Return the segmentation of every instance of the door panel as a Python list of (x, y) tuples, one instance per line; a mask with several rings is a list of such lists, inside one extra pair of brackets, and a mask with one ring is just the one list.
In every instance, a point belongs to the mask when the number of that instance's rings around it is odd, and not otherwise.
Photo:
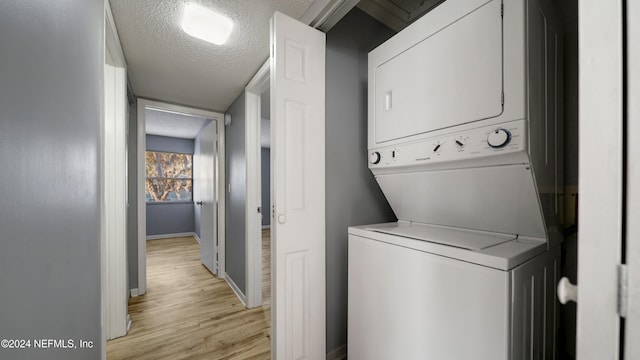
[(325, 69), (325, 34), (277, 12), (272, 19), (271, 87), (272, 170), (274, 179), (272, 187), (274, 209), (272, 222), (272, 282), (273, 300), (272, 307), (273, 359), (325, 359), (325, 344), (325, 159), (324, 123)]
[(215, 167), (215, 154), (216, 122), (212, 121), (201, 130), (198, 137), (199, 147), (194, 160), (194, 188), (198, 190), (197, 200), (202, 202), (200, 214), (200, 256), (202, 264), (206, 266), (212, 273), (217, 275), (217, 267), (215, 261), (215, 255), (216, 221), (217, 217), (216, 212), (216, 207), (214, 195), (215, 175), (214, 171)]
[(622, 221), (622, 177), (623, 163), (622, 136), (623, 132), (622, 109), (622, 2), (603, 2), (599, 0), (582, 0), (579, 7), (579, 133), (579, 182), (580, 186), (579, 219), (577, 335), (576, 357), (581, 360), (618, 359), (620, 344), (620, 319), (618, 315), (618, 265), (621, 261)]

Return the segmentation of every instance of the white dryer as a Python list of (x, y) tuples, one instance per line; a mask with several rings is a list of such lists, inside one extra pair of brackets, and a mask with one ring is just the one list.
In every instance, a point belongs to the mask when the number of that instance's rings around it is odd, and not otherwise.
[(559, 244), (562, 238), (558, 226), (562, 180), (561, 168), (562, 148), (558, 39), (553, 12), (544, 0), (447, 0), (369, 54), (369, 105), (368, 138), (369, 166), (399, 221), (394, 223), (349, 227), (348, 359), (355, 360), (397, 359), (480, 360), (555, 359), (556, 310), (555, 287), (558, 278)]

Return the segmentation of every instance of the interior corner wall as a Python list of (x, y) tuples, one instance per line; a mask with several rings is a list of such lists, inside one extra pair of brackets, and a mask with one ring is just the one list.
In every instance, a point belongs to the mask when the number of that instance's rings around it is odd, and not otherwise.
[[(0, 192), (2, 196), (0, 203), (0, 339), (32, 339), (30, 349), (7, 349), (0, 346), (0, 358), (16, 360), (30, 359), (73, 360), (100, 359), (103, 349), (101, 323), (101, 133), (104, 103), (104, 1), (67, 0), (61, 1), (0, 1), (0, 154)], [(33, 339), (68, 339), (93, 341), (93, 348), (34, 348)]]
[(367, 76), (368, 52), (393, 35), (392, 31), (355, 7), (327, 33), (326, 66), (326, 259), (327, 353), (347, 344), (347, 269), (348, 235), (347, 230), (348, 226), (397, 221), (368, 167), (367, 142)]
[(226, 218), (225, 269), (227, 274), (243, 294), (246, 294), (246, 249), (245, 230), (246, 222), (245, 218), (246, 200), (246, 166), (245, 133), (246, 124), (245, 119), (245, 106), (246, 100), (244, 90), (235, 100), (227, 111), (231, 116), (231, 124), (226, 128), (225, 139), (226, 148), (225, 152), (226, 190), (226, 207), (225, 212)]
[(129, 289), (138, 289), (138, 213), (137, 180), (137, 98), (133, 97), (134, 100), (129, 109), (128, 137), (127, 150), (128, 169), (127, 171), (128, 177), (127, 182), (128, 193), (127, 224), (127, 248)]

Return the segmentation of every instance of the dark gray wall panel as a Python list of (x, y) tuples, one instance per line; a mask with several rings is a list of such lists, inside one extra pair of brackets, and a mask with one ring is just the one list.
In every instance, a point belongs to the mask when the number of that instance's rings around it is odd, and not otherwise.
[(270, 209), (271, 205), (270, 192), (270, 149), (262, 147), (261, 150), (261, 191), (262, 215), (263, 213), (262, 221), (262, 225), (265, 226), (270, 225)]
[(137, 172), (137, 98), (134, 98), (134, 103), (130, 105), (129, 116), (128, 151), (127, 155), (128, 163), (128, 199), (129, 205), (127, 209), (127, 247), (129, 288), (134, 289), (138, 288), (138, 223)]
[(395, 217), (367, 165), (367, 53), (394, 33), (355, 7), (349, 14), (327, 33), (326, 76), (326, 228), (327, 352), (346, 344), (347, 314), (347, 226), (396, 221)]
[(101, 124), (103, 104), (103, 28), (104, 6), (102, 1), (71, 0), (63, 1), (0, 1), (0, 165), (0, 192), (2, 196), (0, 203), (0, 339), (76, 339), (94, 341), (93, 349), (0, 349), (0, 359), (56, 359), (74, 360), (99, 359), (102, 349), (101, 314), (100, 192)]
[(146, 204), (147, 217), (146, 221), (147, 231), (147, 235), (152, 235), (175, 234), (195, 231), (193, 203), (170, 203), (166, 204)]
[(226, 265), (226, 272), (242, 292), (246, 294), (245, 285), (246, 267), (245, 256), (246, 252), (245, 235), (246, 181), (245, 127), (245, 96), (243, 91), (240, 96), (236, 99), (227, 111), (232, 117), (231, 125), (226, 128), (226, 179), (227, 183), (226, 204), (226, 252), (225, 257)]
[(146, 135), (146, 149), (149, 151), (159, 151), (179, 153), (194, 154), (194, 139), (186, 139), (162, 136), (152, 135)]

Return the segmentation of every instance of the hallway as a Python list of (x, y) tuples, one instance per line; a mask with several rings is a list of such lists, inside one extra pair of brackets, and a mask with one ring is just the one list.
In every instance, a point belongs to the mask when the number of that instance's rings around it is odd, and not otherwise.
[(145, 295), (129, 299), (129, 308), (132, 324), (127, 336), (107, 342), (107, 356), (108, 360), (133, 359), (270, 359), (270, 348), (269, 311), (268, 306), (247, 310), (235, 295), (224, 280), (215, 277), (200, 263), (198, 243), (191, 237), (147, 241), (147, 265), (148, 287)]

